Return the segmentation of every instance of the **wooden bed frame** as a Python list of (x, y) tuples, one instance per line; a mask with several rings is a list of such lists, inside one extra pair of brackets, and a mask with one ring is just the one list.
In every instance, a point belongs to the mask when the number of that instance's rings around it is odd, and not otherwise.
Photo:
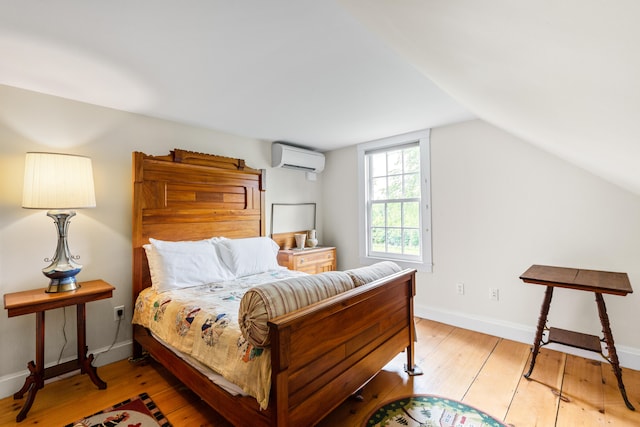
[[(407, 270), (274, 319), (269, 323), (272, 354), (272, 382), (268, 409), (262, 411), (253, 397), (233, 396), (211, 382), (207, 378), (153, 338), (146, 328), (134, 325), (134, 357), (140, 357), (144, 349), (225, 418), (237, 426), (312, 426), (361, 388), (400, 352), (407, 351), (407, 373), (419, 374), (413, 362), (415, 334), (413, 319), (413, 298), (415, 294), (415, 270)], [(141, 290), (152, 285), (143, 246), (150, 237), (165, 240), (193, 240), (216, 236), (233, 238), (265, 236), (265, 217), (264, 176), (262, 171), (247, 167), (242, 160), (191, 152), (177, 149), (165, 156), (151, 156), (138, 152), (133, 152), (133, 303)]]

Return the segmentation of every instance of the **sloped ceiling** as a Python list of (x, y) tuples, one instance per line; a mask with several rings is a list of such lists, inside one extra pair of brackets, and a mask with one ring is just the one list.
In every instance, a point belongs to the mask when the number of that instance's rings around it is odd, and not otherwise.
[(623, 187), (640, 195), (640, 24), (640, 2), (629, 0), (607, 2), (598, 0), (540, 1), (480, 0), (405, 0), (398, 2), (379, 0), (342, 0), (341, 4), (389, 46), (455, 99), (479, 117)]
[(410, 64), (368, 31), (333, 0), (192, 0), (186, 1), (164, 0), (55, 0), (0, 0), (0, 84), (8, 85), (113, 108), (220, 130), (269, 141), (282, 140), (325, 150), (466, 119), (474, 117)]
[(271, 141), (284, 140), (323, 150), (479, 117), (640, 195), (640, 173), (635, 165), (640, 157), (638, 114), (640, 110), (640, 25), (640, 2), (629, 0), (512, 1), (506, 0), (268, 0), (191, 0), (185, 3), (171, 0), (19, 0), (0, 0), (0, 83), (85, 102)]

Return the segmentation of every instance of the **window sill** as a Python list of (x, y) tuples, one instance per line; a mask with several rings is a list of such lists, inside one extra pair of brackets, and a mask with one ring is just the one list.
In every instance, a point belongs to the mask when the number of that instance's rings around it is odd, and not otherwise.
[(363, 265), (371, 265), (377, 263), (377, 262), (388, 261), (394, 262), (404, 269), (404, 268), (408, 268), (415, 269), (420, 272), (433, 272), (433, 263), (417, 262), (403, 260), (399, 260), (391, 258), (378, 257), (374, 257), (360, 256), (360, 263)]

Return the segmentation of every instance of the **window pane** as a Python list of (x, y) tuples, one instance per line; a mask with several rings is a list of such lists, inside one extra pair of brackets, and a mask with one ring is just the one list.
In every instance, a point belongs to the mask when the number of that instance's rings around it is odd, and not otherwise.
[(385, 217), (386, 219), (385, 210), (385, 203), (373, 203), (371, 207), (371, 227), (385, 227)]
[(417, 229), (404, 229), (404, 253), (410, 255), (420, 255), (420, 251), (419, 230)]
[(383, 153), (372, 154), (370, 155), (371, 175), (373, 177), (378, 177), (387, 175), (386, 160), (386, 153), (382, 152)]
[(397, 176), (388, 176), (388, 187), (387, 189), (388, 193), (388, 199), (396, 199), (403, 198), (402, 179), (402, 174)]
[(402, 252), (402, 233), (401, 229), (397, 229), (388, 229), (387, 234), (387, 252), (401, 254)]
[(419, 228), (420, 225), (419, 220), (419, 202), (405, 202), (403, 205), (403, 227)]
[(388, 175), (401, 174), (402, 172), (403, 162), (402, 158), (403, 158), (401, 149), (395, 151), (391, 151), (387, 153), (387, 162), (388, 160), (387, 173)]
[(404, 175), (404, 198), (416, 198), (420, 197), (420, 177), (419, 173), (413, 173), (411, 174)]
[(402, 203), (387, 203), (387, 227), (402, 227)]
[(415, 172), (419, 172), (420, 168), (419, 151), (419, 147), (418, 146), (414, 147), (408, 148), (404, 150), (404, 172), (406, 173)]
[(371, 250), (375, 252), (386, 252), (385, 239), (385, 228), (371, 228)]
[(387, 177), (382, 177), (378, 178), (372, 178), (372, 200), (378, 200), (387, 199)]

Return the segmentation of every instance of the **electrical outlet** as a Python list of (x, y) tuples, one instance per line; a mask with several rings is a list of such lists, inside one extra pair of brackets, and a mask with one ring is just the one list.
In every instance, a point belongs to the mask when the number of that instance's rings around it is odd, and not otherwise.
[(119, 306), (114, 307), (114, 321), (117, 321), (121, 319), (124, 319), (124, 312), (125, 306), (123, 305)]
[(497, 288), (490, 288), (489, 292), (489, 296), (490, 300), (497, 301), (499, 300), (499, 289)]
[(464, 283), (457, 283), (456, 286), (456, 291), (458, 295), (464, 295)]

